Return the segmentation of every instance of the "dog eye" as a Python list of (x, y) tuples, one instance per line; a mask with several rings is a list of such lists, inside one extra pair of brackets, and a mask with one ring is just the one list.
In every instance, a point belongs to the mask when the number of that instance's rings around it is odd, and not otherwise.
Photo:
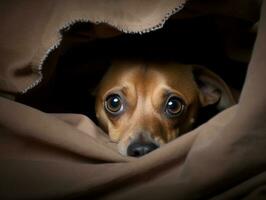
[(107, 96), (107, 97), (105, 101), (105, 108), (109, 113), (113, 114), (117, 114), (123, 110), (123, 106), (121, 98), (118, 94), (114, 94)]
[(172, 97), (169, 97), (167, 101), (165, 106), (165, 110), (166, 114), (170, 117), (175, 117), (180, 115), (183, 111), (185, 106), (183, 102), (179, 97), (175, 96), (170, 96)]

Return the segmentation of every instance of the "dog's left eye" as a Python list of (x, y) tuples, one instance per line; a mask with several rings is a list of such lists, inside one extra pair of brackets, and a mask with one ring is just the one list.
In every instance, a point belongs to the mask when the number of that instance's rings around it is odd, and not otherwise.
[(166, 113), (168, 117), (175, 117), (180, 115), (183, 111), (185, 106), (183, 102), (179, 97), (175, 96), (170, 96), (172, 97), (169, 97), (166, 103), (165, 108), (165, 113)]
[(122, 100), (120, 96), (121, 95), (115, 94), (114, 94), (107, 96), (107, 97), (105, 101), (105, 108), (109, 113), (114, 114), (119, 114), (123, 109), (123, 105)]

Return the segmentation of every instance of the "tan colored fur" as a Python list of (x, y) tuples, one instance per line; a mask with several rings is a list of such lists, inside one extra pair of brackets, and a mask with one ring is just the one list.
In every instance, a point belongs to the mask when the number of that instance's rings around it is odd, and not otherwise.
[[(166, 63), (135, 61), (114, 61), (102, 80), (98, 88), (96, 95), (96, 115), (103, 129), (109, 133), (111, 140), (118, 143), (119, 150), (123, 155), (127, 154), (127, 148), (132, 141), (142, 132), (147, 133), (151, 140), (160, 146), (172, 140), (191, 129), (197, 115), (198, 108), (201, 106), (199, 90), (192, 74), (193, 66), (178, 64), (170, 62)], [(181, 116), (173, 120), (166, 117), (162, 112), (162, 108), (166, 100), (164, 94), (166, 90), (170, 91), (183, 99), (186, 105), (186, 110)], [(104, 108), (104, 103), (106, 96), (113, 92), (118, 92), (122, 93), (126, 100), (126, 110), (121, 116), (113, 118), (108, 115)]]

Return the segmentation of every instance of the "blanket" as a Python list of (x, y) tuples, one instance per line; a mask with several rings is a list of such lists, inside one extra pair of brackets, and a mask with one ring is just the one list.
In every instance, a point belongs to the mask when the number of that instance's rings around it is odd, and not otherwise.
[[(215, 3), (207, 0), (202, 1), (192, 0), (188, 2), (184, 0), (168, 1), (155, 0), (151, 1), (51, 1), (19, 1), (14, 0), (0, 2), (1, 27), (0, 32), (0, 176), (0, 199), (154, 199), (213, 199), (218, 200), (227, 199), (265, 199), (266, 167), (266, 159), (264, 154), (266, 150), (266, 94), (264, 86), (266, 71), (266, 4), (259, 1), (234, 1), (220, 0)], [(211, 14), (240, 18), (254, 23), (259, 19), (257, 38), (249, 60), (247, 74), (238, 104), (218, 114), (197, 128), (141, 158), (126, 157), (119, 154), (115, 143), (111, 142), (106, 134), (89, 118), (82, 114), (60, 113), (48, 113), (28, 105), (15, 101), (16, 95), (29, 92), (31, 88), (37, 87), (42, 83), (49, 82), (50, 75), (54, 73), (54, 69), (43, 67), (49, 54), (61, 46), (62, 37), (60, 30), (70, 27), (77, 22), (107, 23), (121, 32), (142, 34), (160, 29), (172, 14), (177, 18), (192, 18), (196, 16)], [(120, 33), (106, 29), (95, 29), (93, 34), (85, 37), (100, 38), (112, 37)]]

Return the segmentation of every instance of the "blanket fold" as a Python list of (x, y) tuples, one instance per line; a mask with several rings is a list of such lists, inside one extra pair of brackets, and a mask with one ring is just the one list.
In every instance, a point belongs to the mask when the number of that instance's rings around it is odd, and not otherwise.
[[(103, 38), (116, 36), (122, 33), (144, 33), (161, 28), (171, 15), (176, 14), (173, 18), (192, 17), (203, 15), (220, 15), (247, 20), (254, 23), (258, 20), (261, 1), (242, 0), (235, 1), (219, 0), (216, 7), (208, 0), (203, 0), (201, 6), (197, 0), (159, 1), (161, 0), (143, 1), (130, 0), (126, 1), (51, 1), (19, 1), (14, 0), (0, 2), (0, 15), (3, 23), (0, 29), (0, 96), (0, 128), (0, 199), (149, 199), (212, 199), (216, 200), (241, 199), (265, 199), (266, 167), (265, 153), (266, 149), (266, 94), (264, 86), (266, 71), (266, 2), (262, 6), (257, 39), (252, 53), (244, 86), (238, 104), (218, 114), (199, 127), (152, 152), (140, 158), (132, 158), (123, 156), (118, 153), (116, 144), (111, 142), (108, 136), (90, 119), (84, 115), (72, 113), (48, 113), (12, 100), (14, 94), (26, 91), (39, 84), (46, 70), (56, 70), (42, 68), (48, 55), (59, 46), (62, 36), (59, 31), (78, 22), (89, 22), (94, 23), (105, 22), (111, 25), (110, 29), (95, 28), (93, 34), (85, 37)], [(238, 12), (224, 11), (230, 7), (239, 7)]]

